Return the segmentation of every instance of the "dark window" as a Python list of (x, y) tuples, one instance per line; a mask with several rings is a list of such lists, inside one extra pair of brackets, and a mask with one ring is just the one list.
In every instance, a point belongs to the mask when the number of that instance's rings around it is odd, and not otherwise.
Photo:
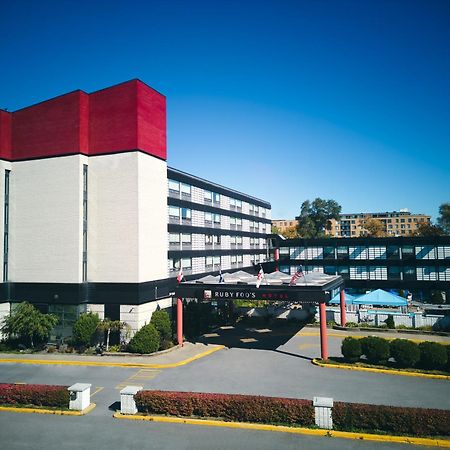
[(403, 246), (402, 251), (402, 259), (406, 260), (411, 259), (415, 259), (415, 254), (414, 247), (412, 246)]
[(337, 247), (337, 259), (348, 259), (348, 247), (340, 246), (341, 247)]
[(333, 247), (329, 247), (329, 246), (323, 248), (323, 258), (326, 259), (335, 259), (335, 248)]
[(387, 268), (388, 279), (391, 280), (399, 280), (400, 278), (400, 267), (394, 266)]
[(105, 318), (107, 318), (111, 320), (120, 320), (120, 304), (105, 304)]
[(5, 170), (5, 176), (4, 181), (5, 185), (4, 194), (4, 247), (3, 270), (3, 282), (8, 281), (8, 272), (9, 250), (9, 206), (10, 170)]
[(88, 222), (88, 166), (83, 164), (83, 232), (82, 236), (83, 240), (82, 265), (82, 281), (85, 282), (87, 281), (87, 263), (88, 241), (88, 232), (87, 228)]
[(386, 255), (387, 259), (391, 259), (398, 260), (400, 256), (399, 251), (399, 247), (397, 246), (387, 246), (386, 251)]

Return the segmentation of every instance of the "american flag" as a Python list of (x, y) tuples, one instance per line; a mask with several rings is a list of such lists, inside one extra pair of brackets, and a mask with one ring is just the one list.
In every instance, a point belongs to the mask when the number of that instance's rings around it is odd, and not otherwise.
[(180, 270), (177, 276), (177, 282), (180, 283), (182, 282), (180, 281), (182, 281), (184, 277), (183, 272), (181, 267)]
[(292, 277), (291, 281), (290, 281), (289, 285), (292, 286), (296, 285), (297, 282), (300, 277), (305, 276), (303, 272), (303, 267), (301, 266), (299, 266), (296, 272)]
[(261, 267), (258, 273), (257, 278), (256, 284), (256, 288), (259, 288), (260, 285), (264, 274), (262, 267)]

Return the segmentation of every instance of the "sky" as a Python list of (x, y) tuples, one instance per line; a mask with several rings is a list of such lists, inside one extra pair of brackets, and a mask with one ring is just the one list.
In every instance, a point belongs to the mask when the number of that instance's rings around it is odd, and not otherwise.
[(137, 77), (167, 97), (168, 165), (271, 202), (273, 218), (291, 218), (299, 214), (302, 201), (318, 197), (337, 200), (344, 213), (394, 211), (403, 208), (437, 217), (439, 205), (450, 200), (450, 0), (264, 0), (190, 1), (160, 0), (28, 1), (0, 2), (0, 107), (11, 111), (77, 89), (90, 92)]

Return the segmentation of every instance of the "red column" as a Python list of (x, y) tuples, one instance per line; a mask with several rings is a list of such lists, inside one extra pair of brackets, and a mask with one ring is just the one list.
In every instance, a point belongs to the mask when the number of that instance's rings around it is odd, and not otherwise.
[(345, 292), (346, 291), (342, 290), (340, 292), (340, 306), (341, 322), (341, 326), (344, 327), (346, 326), (346, 309), (345, 296)]
[(277, 262), (275, 270), (278, 271), (279, 271), (278, 263), (279, 259), (279, 248), (275, 248), (274, 251), (274, 260)]
[(177, 302), (177, 338), (179, 347), (183, 347), (183, 306), (182, 299), (178, 297)]
[(326, 307), (325, 303), (319, 303), (320, 330), (321, 352), (321, 358), (324, 360), (328, 359), (328, 350), (326, 322)]

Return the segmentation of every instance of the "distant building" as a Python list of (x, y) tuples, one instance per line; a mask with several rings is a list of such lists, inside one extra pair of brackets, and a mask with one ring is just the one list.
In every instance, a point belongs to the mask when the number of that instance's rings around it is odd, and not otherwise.
[(275, 220), (272, 220), (272, 226), (277, 227), (280, 232), (284, 232), (287, 229), (292, 227), (296, 227), (298, 225), (298, 221), (295, 219), (279, 219)]
[(390, 236), (407, 236), (412, 234), (418, 229), (419, 223), (430, 223), (430, 216), (422, 214), (412, 214), (406, 210), (400, 210), (400, 211), (372, 213), (340, 214), (339, 220), (332, 219), (330, 222), (330, 227), (325, 231), (327, 235), (334, 237), (358, 237), (364, 235), (365, 229), (365, 222), (369, 219), (377, 219), (382, 223), (385, 233)]

